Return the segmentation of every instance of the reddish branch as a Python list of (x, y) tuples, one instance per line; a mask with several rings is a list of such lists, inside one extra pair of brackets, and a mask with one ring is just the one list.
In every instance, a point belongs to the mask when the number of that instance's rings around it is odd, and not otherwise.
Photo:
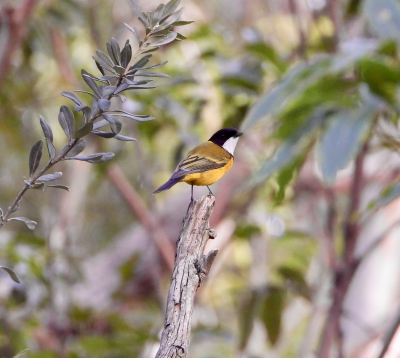
[(116, 165), (110, 165), (108, 171), (108, 175), (110, 179), (119, 190), (134, 213), (135, 213), (142, 224), (149, 233), (155, 242), (159, 250), (161, 255), (171, 272), (172, 272), (173, 266), (174, 250), (173, 245), (152, 214), (148, 210), (142, 199), (134, 189), (118, 166)]
[(368, 148), (366, 143), (362, 149), (355, 162), (355, 166), (352, 181), (349, 206), (344, 231), (344, 248), (343, 257), (334, 271), (333, 294), (333, 300), (326, 319), (326, 323), (322, 335), (318, 355), (319, 358), (324, 358), (329, 357), (329, 353), (334, 342), (338, 344), (339, 357), (343, 357), (342, 348), (342, 334), (340, 326), (340, 318), (342, 313), (343, 303), (344, 299), (349, 287), (357, 266), (357, 261), (354, 255), (359, 232), (359, 223), (357, 217), (360, 205), (360, 201), (364, 183), (364, 179), (363, 175), (364, 169), (364, 163)]
[(26, 34), (27, 26), (27, 22), (35, 7), (38, 1), (39, 0), (25, 0), (20, 6), (15, 8), (8, 4), (4, 6), (0, 14), (0, 26), (6, 26), (8, 35), (2, 54), (0, 57), (0, 87), (9, 72), (12, 61), (12, 58), (17, 49), (20, 48), (22, 40)]

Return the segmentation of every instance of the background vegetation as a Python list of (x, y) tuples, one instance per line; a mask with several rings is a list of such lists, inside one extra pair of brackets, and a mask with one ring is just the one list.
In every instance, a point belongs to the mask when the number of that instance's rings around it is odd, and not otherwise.
[[(187, 40), (167, 45), (154, 54), (155, 63), (168, 62), (161, 70), (172, 78), (156, 78), (157, 90), (130, 92), (121, 109), (156, 117), (151, 122), (124, 122), (123, 134), (138, 139), (134, 143), (89, 138), (87, 152), (115, 152), (113, 160), (94, 166), (81, 161), (60, 163), (64, 183), (71, 191), (29, 191), (21, 204), (20, 214), (38, 222), (34, 232), (14, 220), (0, 229), (0, 265), (13, 268), (22, 284), (14, 283), (6, 272), (0, 271), (0, 356), (9, 358), (28, 347), (30, 357), (152, 357), (156, 353), (176, 239), (190, 198), (190, 187), (183, 184), (155, 197), (150, 193), (163, 182), (186, 152), (225, 125), (244, 129), (232, 171), (213, 188), (218, 202), (210, 224), (219, 234), (211, 246), (221, 249), (205, 284), (201, 287), (194, 313), (190, 356), (195, 358), (238, 357), (374, 357), (398, 357), (400, 353), (399, 322), (400, 293), (399, 188), (397, 181), (400, 172), (398, 114), (400, 107), (400, 3), (396, 0), (337, 0), (278, 1), (274, 0), (196, 1), (185, 0), (182, 19), (196, 22), (181, 29)], [(100, 75), (91, 57), (97, 48), (105, 52), (105, 43), (114, 36), (122, 47), (126, 39), (135, 40), (123, 22), (142, 29), (128, 1), (23, 0), (0, 3), (0, 206), (5, 210), (24, 184), (23, 177), (28, 175), (28, 154), (33, 144), (43, 137), (38, 115), (43, 115), (53, 128), (55, 145), (59, 148), (66, 140), (57, 119), (60, 106), (72, 104), (59, 93), (85, 87), (80, 77), (81, 68)], [(142, 10), (155, 10), (159, 1), (137, 1)], [(195, 188), (196, 197), (207, 194), (207, 189)]]

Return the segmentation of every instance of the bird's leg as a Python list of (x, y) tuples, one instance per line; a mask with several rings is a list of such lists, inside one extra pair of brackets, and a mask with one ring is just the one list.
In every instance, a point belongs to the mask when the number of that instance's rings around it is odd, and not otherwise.
[(213, 196), (215, 196), (211, 190), (209, 186), (207, 186), (208, 190), (209, 190), (209, 194)]
[(193, 196), (193, 185), (191, 185), (191, 203), (192, 203), (194, 199)]

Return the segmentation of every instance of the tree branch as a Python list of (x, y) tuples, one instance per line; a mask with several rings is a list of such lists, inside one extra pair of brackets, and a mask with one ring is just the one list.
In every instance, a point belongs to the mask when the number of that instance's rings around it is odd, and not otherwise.
[(118, 166), (115, 164), (108, 167), (108, 175), (110, 179), (121, 193), (131, 209), (137, 216), (142, 224), (152, 237), (160, 252), (161, 257), (163, 258), (170, 272), (172, 273), (173, 265), (174, 248), (168, 237), (155, 218), (151, 215), (142, 199), (134, 189)]
[(26, 33), (27, 28), (27, 22), (35, 7), (38, 1), (39, 0), (25, 0), (18, 8), (14, 8), (10, 5), (6, 5), (0, 14), (0, 26), (3, 22), (8, 30), (8, 36), (3, 51), (2, 55), (0, 55), (0, 87), (8, 74), (11, 66), (13, 56), (15, 52), (19, 47)]
[(359, 234), (359, 224), (357, 216), (359, 210), (362, 191), (364, 186), (364, 163), (368, 150), (368, 142), (365, 143), (355, 161), (355, 164), (351, 189), (348, 212), (343, 232), (345, 248), (343, 253), (341, 262), (334, 272), (333, 293), (333, 299), (327, 317), (324, 329), (321, 337), (318, 354), (318, 358), (323, 358), (328, 357), (333, 343), (334, 342), (338, 343), (338, 352), (339, 357), (343, 357), (342, 348), (342, 333), (340, 325), (340, 317), (342, 313), (343, 302), (355, 272), (354, 266), (355, 260), (355, 249)]
[(184, 220), (177, 246), (177, 250), (175, 258), (175, 263), (168, 295), (164, 328), (162, 333), (160, 347), (155, 358), (168, 358), (187, 357), (190, 338), (191, 320), (193, 310), (195, 293), (206, 276), (217, 253), (217, 250), (210, 251), (207, 255), (203, 255), (204, 248), (208, 239), (215, 237), (215, 232), (209, 228), (209, 219), (214, 208), (215, 200), (214, 196), (206, 196), (197, 201), (193, 201), (188, 208), (188, 212)]

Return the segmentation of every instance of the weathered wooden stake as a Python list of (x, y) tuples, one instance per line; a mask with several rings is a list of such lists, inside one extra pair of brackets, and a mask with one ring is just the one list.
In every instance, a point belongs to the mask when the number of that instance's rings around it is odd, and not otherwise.
[(197, 201), (193, 201), (189, 207), (185, 218), (183, 224), (177, 246), (175, 261), (167, 302), (165, 321), (164, 328), (162, 333), (160, 347), (155, 358), (178, 358), (187, 357), (189, 343), (190, 339), (191, 321), (193, 311), (195, 294), (202, 281), (207, 275), (218, 250), (212, 250), (207, 255), (203, 255), (204, 248), (208, 239), (215, 237), (215, 232), (209, 228), (209, 219), (214, 208), (215, 200), (214, 196), (206, 196)]

